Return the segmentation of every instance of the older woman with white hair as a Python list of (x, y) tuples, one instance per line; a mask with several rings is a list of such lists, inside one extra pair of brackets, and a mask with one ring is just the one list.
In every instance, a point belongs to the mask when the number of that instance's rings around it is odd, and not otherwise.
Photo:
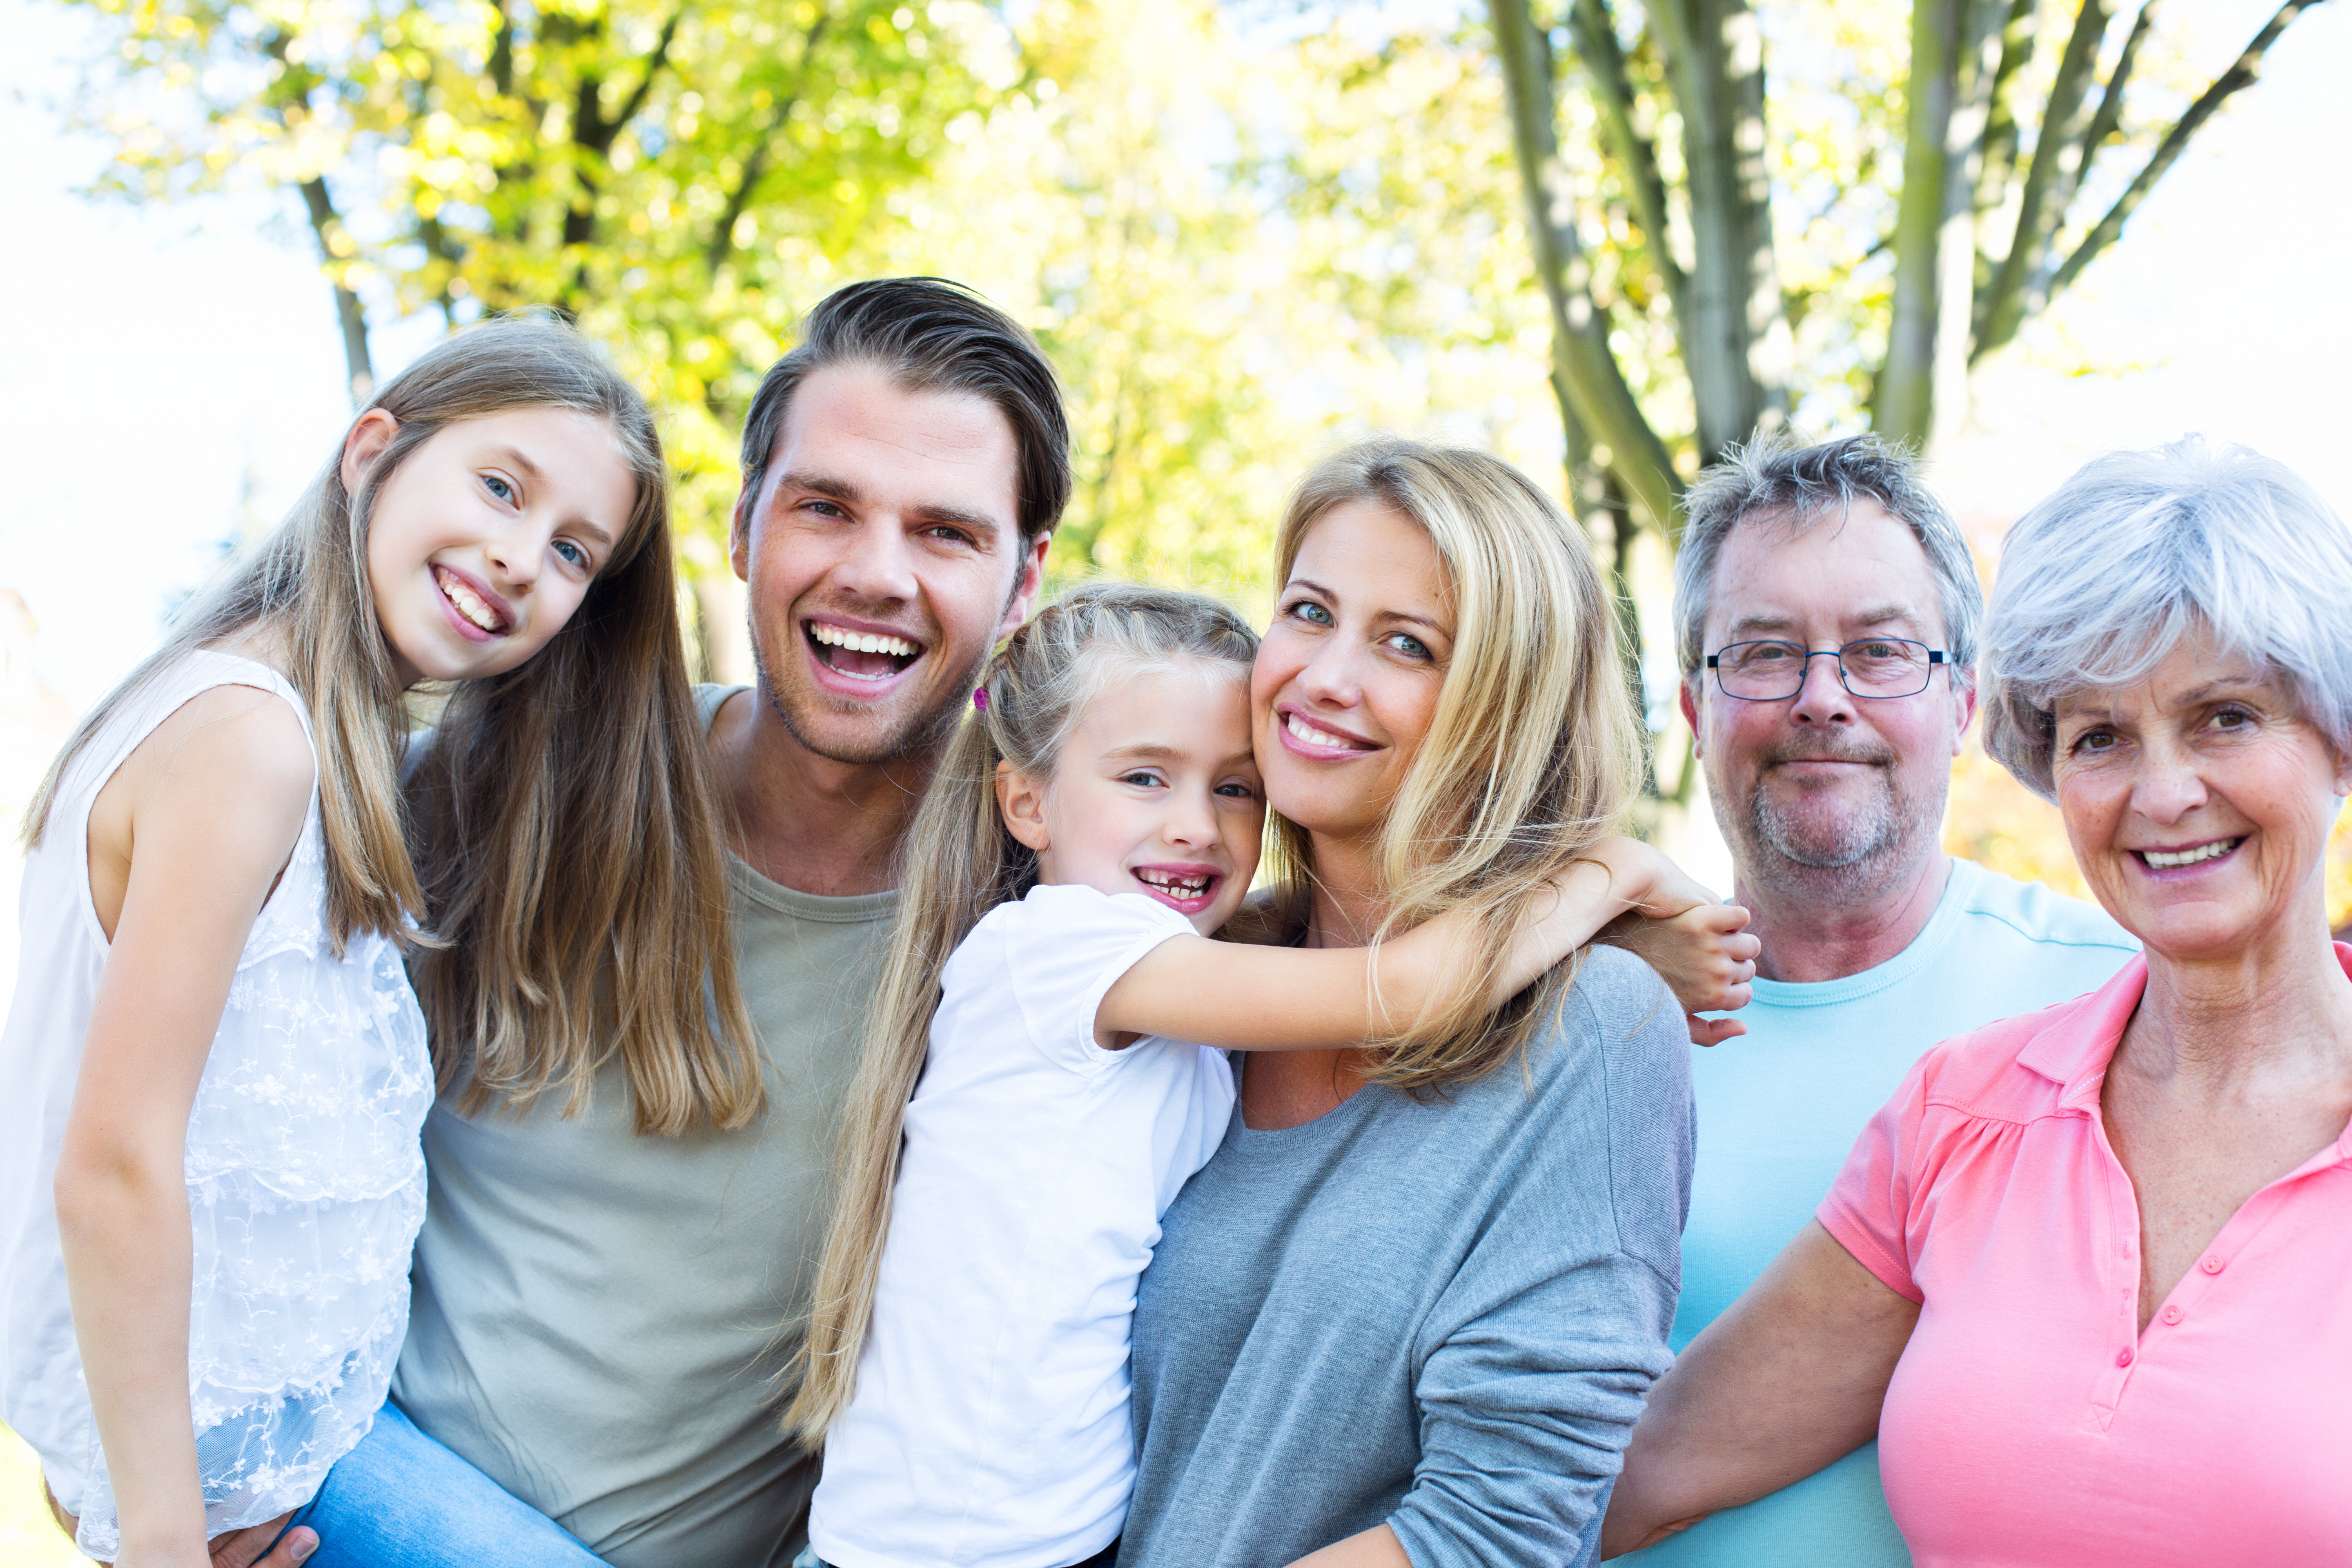
[(2352, 1354), (2352, 952), (2330, 942), (2323, 888), (2326, 841), (2352, 781), (2352, 532), (2305, 485), (2275, 462), (2195, 440), (2095, 461), (2011, 531), (1987, 637), (1990, 749), (2021, 779), (2059, 805), (2085, 880), (2146, 951), (2099, 992), (1947, 1042), (1927, 1054), (1863, 1135), (1813, 1222), (1659, 1383), (1633, 1441), (1603, 1534), (1608, 1555), (1797, 1480), (1876, 1435), (1888, 1502), (1919, 1563), (2070, 1567), (2352, 1562), (2352, 1442), (2343, 1435)]

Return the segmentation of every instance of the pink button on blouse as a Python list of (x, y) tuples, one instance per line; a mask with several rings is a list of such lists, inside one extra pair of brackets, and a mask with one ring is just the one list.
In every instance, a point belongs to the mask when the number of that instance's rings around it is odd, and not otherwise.
[[(1890, 1507), (1921, 1568), (2210, 1568), (2222, 1564), (2352, 1564), (2352, 1131), (2247, 1200), (2138, 1334), (2139, 1225), (2134, 1190), (2104, 1134), (2099, 1099), (2105, 1068), (2147, 982), (2146, 962), (2137, 959), (2092, 995), (1946, 1042), (1927, 1054), (1862, 1135), (1817, 1217), (1881, 1281), (1923, 1308), (1881, 1415), (1879, 1462)], [(2352, 974), (2352, 946), (2336, 952)]]

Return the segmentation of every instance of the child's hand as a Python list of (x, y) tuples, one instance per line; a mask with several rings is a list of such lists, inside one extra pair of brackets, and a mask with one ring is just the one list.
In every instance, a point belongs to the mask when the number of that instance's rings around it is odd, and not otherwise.
[(1761, 941), (1743, 931), (1750, 917), (1747, 909), (1735, 905), (1694, 901), (1669, 918), (1633, 914), (1614, 922), (1602, 939), (1637, 953), (1661, 975), (1685, 1009), (1692, 1042), (1710, 1047), (1746, 1032), (1745, 1026), (1734, 1019), (1706, 1019), (1699, 1013), (1737, 1009), (1748, 1003)]

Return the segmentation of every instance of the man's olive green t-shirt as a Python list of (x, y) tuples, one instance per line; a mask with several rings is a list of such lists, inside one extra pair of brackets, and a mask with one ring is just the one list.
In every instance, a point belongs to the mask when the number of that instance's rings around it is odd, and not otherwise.
[[(635, 1134), (626, 1077), (616, 1062), (599, 1074), (585, 1113), (567, 1120), (556, 1094), (519, 1118), (496, 1110), (463, 1117), (445, 1095), (424, 1130), (431, 1196), (415, 1261), (412, 1321), (393, 1396), (419, 1426), (620, 1568), (782, 1568), (802, 1548), (816, 1461), (778, 1429), (778, 1377), (796, 1344), (823, 1226), (835, 1138), (897, 896), (814, 897), (777, 885), (729, 855), (740, 977), (765, 1062), (768, 1110), (749, 1130), (669, 1137)], [(705, 728), (733, 688), (702, 687), (696, 697)]]

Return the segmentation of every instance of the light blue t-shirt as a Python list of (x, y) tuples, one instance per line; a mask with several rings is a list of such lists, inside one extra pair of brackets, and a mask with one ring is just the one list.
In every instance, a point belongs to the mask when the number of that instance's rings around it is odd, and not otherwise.
[[(1677, 1353), (1745, 1289), (1812, 1216), (1860, 1132), (1928, 1047), (2000, 1018), (2032, 1012), (2098, 988), (2137, 950), (2137, 943), (2099, 909), (1957, 858), (1936, 911), (1919, 935), (1894, 959), (1857, 974), (1814, 984), (1755, 981), (1750, 1004), (1738, 1015), (1748, 1032), (1718, 1047), (1694, 1051), (1699, 1146), (1689, 1215), (1684, 1237), (1682, 1291), (1671, 1342)], [(1912, 1561), (1883, 1500), (1874, 1441), (1813, 1476), (1746, 1507), (1721, 1512), (1628, 1560), (1649, 1568), (1906, 1568)]]

